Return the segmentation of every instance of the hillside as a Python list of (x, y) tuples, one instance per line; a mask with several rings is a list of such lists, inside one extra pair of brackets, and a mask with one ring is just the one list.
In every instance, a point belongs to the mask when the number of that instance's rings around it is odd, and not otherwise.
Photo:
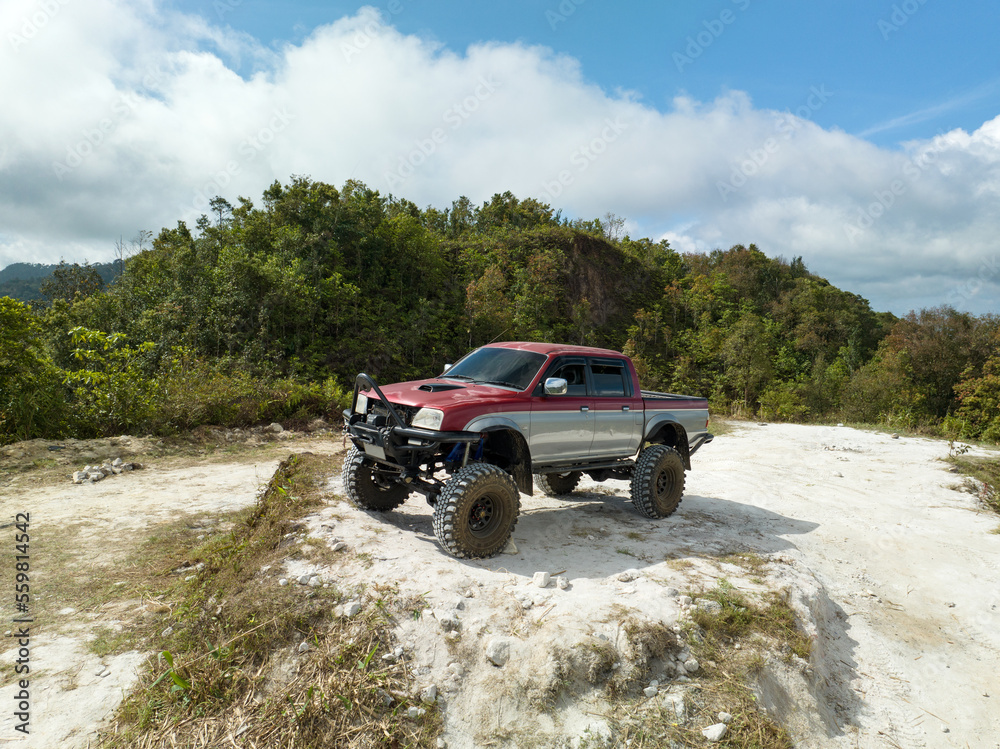
[(105, 284), (110, 284), (119, 274), (120, 263), (110, 263), (86, 264), (82, 266), (75, 264), (64, 264), (13, 263), (0, 270), (0, 297), (6, 296), (25, 302), (33, 302), (44, 299), (42, 285), (53, 278), (53, 274), (61, 268), (76, 268), (91, 269), (97, 272)]

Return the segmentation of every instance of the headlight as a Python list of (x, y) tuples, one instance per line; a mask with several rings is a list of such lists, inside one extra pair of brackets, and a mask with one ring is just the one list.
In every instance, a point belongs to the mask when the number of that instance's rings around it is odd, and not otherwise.
[(363, 415), (367, 412), (368, 400), (367, 396), (360, 394), (358, 394), (355, 410), (355, 413)]
[(424, 408), (420, 408), (412, 419), (411, 426), (435, 430), (439, 430), (443, 420), (443, 411), (437, 409)]

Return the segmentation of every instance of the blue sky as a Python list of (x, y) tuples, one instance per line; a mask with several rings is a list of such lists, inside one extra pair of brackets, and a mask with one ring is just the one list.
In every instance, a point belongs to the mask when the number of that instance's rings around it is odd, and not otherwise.
[(893, 312), (946, 304), (980, 313), (997, 311), (1000, 274), (1000, 80), (995, 15), (986, 4), (935, 0), (801, 3), (754, 0), (613, 4), (598, 0), (486, 3), (393, 0), (372, 4), (227, 0), (7, 0), (0, 8), (0, 94), (8, 104), (0, 114), (0, 263), (108, 260), (118, 239), (196, 219), (212, 196), (258, 198), (270, 182), (301, 174), (338, 185), (351, 178), (419, 204), (445, 207), (462, 194), (479, 203), (504, 190), (544, 200), (570, 217), (622, 216), (629, 234), (667, 240), (681, 252), (754, 243), (770, 255), (802, 256), (811, 270)]

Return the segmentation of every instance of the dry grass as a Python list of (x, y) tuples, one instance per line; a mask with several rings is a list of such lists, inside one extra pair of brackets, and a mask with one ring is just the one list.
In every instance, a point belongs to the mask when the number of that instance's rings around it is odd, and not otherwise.
[[(325, 499), (322, 488), (338, 461), (329, 457), (302, 455), (284, 460), (254, 507), (238, 514), (231, 530), (213, 535), (198, 546), (178, 542), (187, 535), (179, 528), (157, 534), (146, 546), (137, 576), (147, 575), (164, 606), (170, 607), (172, 632), (166, 638), (147, 628), (140, 633), (148, 650), (156, 650), (138, 687), (124, 700), (102, 742), (105, 747), (191, 747), (231, 745), (236, 739), (241, 747), (328, 747), (431, 746), (440, 728), (437, 710), (429, 705), (417, 720), (408, 718), (410, 676), (405, 662), (383, 662), (381, 655), (392, 650), (391, 634), (395, 617), (412, 615), (413, 602), (398, 601), (390, 590), (372, 590), (361, 614), (351, 620), (332, 617), (332, 608), (343, 596), (337, 589), (277, 584), (278, 571), (290, 552), (303, 553), (293, 542), (304, 532), (300, 519)], [(196, 571), (180, 576), (175, 571), (194, 567)], [(203, 523), (191, 530), (203, 535)], [(166, 625), (158, 618), (156, 631)]]
[(983, 506), (993, 512), (1000, 514), (1000, 460), (993, 458), (970, 457), (963, 455), (953, 455), (947, 460), (964, 474), (971, 477), (963, 482), (961, 489), (975, 495)]

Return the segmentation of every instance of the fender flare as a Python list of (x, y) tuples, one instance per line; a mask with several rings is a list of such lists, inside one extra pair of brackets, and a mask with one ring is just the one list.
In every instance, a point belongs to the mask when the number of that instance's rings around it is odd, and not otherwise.
[(511, 435), (507, 449), (503, 451), (510, 460), (510, 472), (519, 491), (529, 496), (533, 493), (533, 477), (531, 471), (531, 458), (527, 438), (519, 425), (512, 419), (497, 415), (490, 415), (473, 419), (463, 430), (470, 432), (504, 432)]
[(687, 433), (684, 427), (673, 417), (666, 414), (660, 417), (655, 417), (647, 426), (643, 441), (668, 445), (676, 450), (680, 455), (686, 470), (691, 470), (690, 451)]

